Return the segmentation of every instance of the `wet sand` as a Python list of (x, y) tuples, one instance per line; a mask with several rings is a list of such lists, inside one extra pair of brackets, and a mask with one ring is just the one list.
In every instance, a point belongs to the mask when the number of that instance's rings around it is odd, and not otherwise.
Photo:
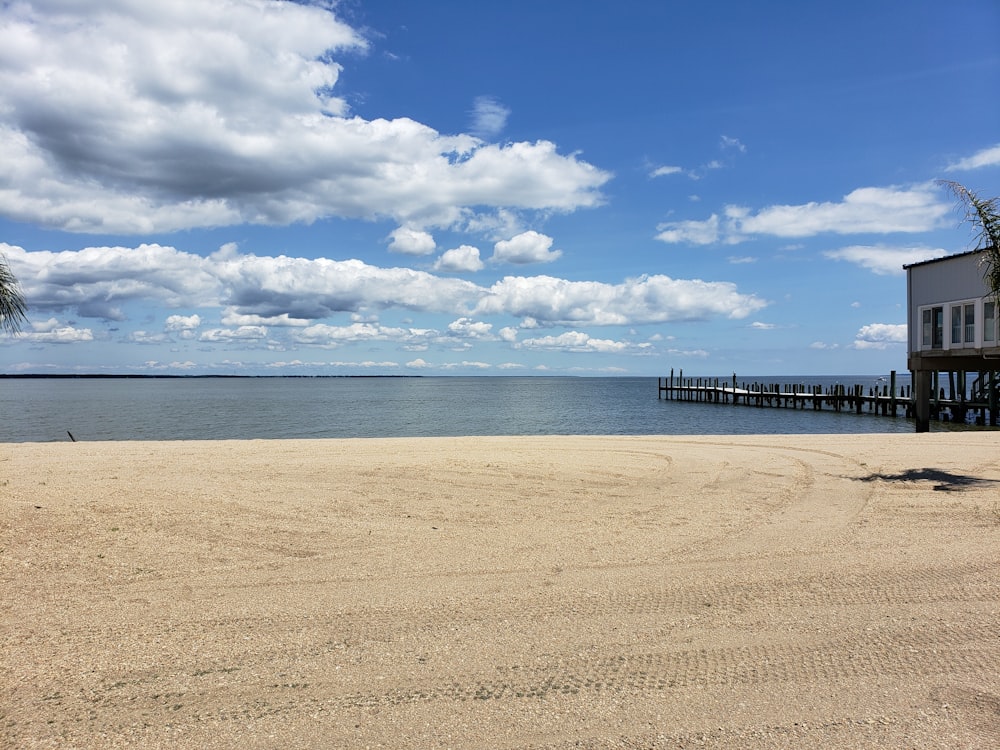
[(0, 444), (0, 639), (0, 746), (15, 748), (440, 748), (983, 748), (1000, 746), (1000, 433), (982, 432), (915, 435), (468, 438), (367, 440)]

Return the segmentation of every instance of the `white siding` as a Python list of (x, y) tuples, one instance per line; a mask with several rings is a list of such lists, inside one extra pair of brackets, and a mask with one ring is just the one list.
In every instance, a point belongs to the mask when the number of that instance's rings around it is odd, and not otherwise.
[[(944, 258), (940, 260), (913, 266), (907, 269), (909, 324), (908, 328), (909, 352), (918, 352), (921, 348), (921, 308), (930, 305), (941, 305), (945, 307), (945, 347), (949, 347), (950, 335), (950, 303), (981, 299), (987, 292), (980, 265), (982, 254), (977, 252)], [(977, 309), (977, 319), (981, 320), (981, 301)]]

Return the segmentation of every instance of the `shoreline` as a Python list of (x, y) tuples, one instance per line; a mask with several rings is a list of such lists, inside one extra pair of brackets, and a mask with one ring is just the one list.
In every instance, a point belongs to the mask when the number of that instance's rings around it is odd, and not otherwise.
[(2, 665), (3, 744), (11, 746), (143, 747), (718, 747), (986, 747), (1000, 739), (1000, 646), (994, 634), (1000, 602), (1000, 465), (990, 430), (922, 434), (570, 436), (0, 443), (4, 650), (18, 656)]

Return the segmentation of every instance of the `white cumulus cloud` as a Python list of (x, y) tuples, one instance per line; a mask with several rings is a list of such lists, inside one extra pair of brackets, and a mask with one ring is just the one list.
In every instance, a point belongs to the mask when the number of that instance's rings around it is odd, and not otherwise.
[(168, 316), (165, 323), (165, 331), (187, 331), (197, 329), (201, 324), (201, 319), (199, 315), (195, 314), (190, 316), (174, 315)]
[(15, 335), (16, 340), (40, 344), (69, 344), (90, 342), (94, 340), (93, 331), (89, 328), (76, 328), (70, 325), (58, 325), (54, 327), (47, 324), (40, 330), (34, 329), (28, 332), (22, 332)]
[(554, 240), (546, 235), (530, 230), (513, 237), (508, 240), (502, 240), (495, 243), (492, 261), (516, 264), (548, 263), (558, 259), (562, 254), (562, 250), (550, 250)]
[(481, 259), (479, 249), (473, 246), (462, 245), (457, 248), (446, 250), (435, 262), (433, 268), (437, 271), (455, 273), (480, 271), (485, 267)]
[(448, 331), (451, 335), (462, 338), (479, 339), (492, 339), (492, 324), (481, 321), (476, 321), (470, 318), (464, 317), (452, 322), (448, 327)]
[(123, 321), (122, 303), (138, 300), (156, 301), (168, 307), (215, 305), (218, 301), (219, 279), (212, 273), (210, 260), (169, 247), (155, 244), (143, 244), (136, 247), (91, 247), (76, 251), (45, 251), (27, 252), (22, 248), (0, 243), (0, 251), (7, 255), (32, 309), (51, 312), (75, 309), (81, 316)]
[(859, 349), (885, 349), (891, 345), (903, 344), (907, 342), (908, 332), (906, 324), (892, 324), (874, 323), (861, 327), (855, 337), (854, 348)]
[(943, 257), (948, 254), (946, 250), (938, 248), (916, 247), (902, 248), (877, 245), (875, 246), (851, 246), (823, 253), (827, 258), (845, 261), (859, 265), (879, 275), (902, 275), (906, 272), (902, 266), (931, 259)]
[(706, 245), (718, 242), (720, 238), (720, 221), (718, 215), (714, 214), (704, 221), (692, 220), (687, 220), (675, 222), (664, 222), (657, 227), (658, 232), (656, 239), (672, 244), (679, 243), (686, 243), (698, 245)]
[(744, 241), (755, 235), (765, 235), (787, 238), (802, 238), (826, 233), (841, 234), (873, 233), (877, 234), (926, 232), (938, 227), (945, 216), (952, 211), (952, 206), (940, 200), (940, 194), (932, 182), (906, 188), (894, 187), (871, 187), (859, 188), (844, 196), (841, 201), (813, 202), (795, 205), (774, 205), (755, 212), (745, 206), (726, 206), (722, 217), (715, 213), (705, 220), (691, 220), (662, 223), (655, 238), (668, 243), (685, 243), (699, 245), (722, 243), (732, 244)]
[(575, 331), (568, 331), (559, 335), (530, 338), (526, 339), (518, 344), (518, 348), (529, 349), (554, 350), (579, 353), (591, 352), (606, 353), (640, 352), (651, 347), (649, 343), (641, 343), (637, 344), (627, 341), (595, 338), (583, 332)]
[(234, 329), (227, 329), (217, 328), (204, 331), (199, 337), (199, 341), (211, 343), (234, 343), (257, 342), (267, 337), (267, 329), (262, 326), (241, 326)]
[(428, 337), (436, 334), (436, 332), (422, 329), (387, 327), (376, 323), (357, 322), (344, 326), (337, 326), (325, 324), (315, 324), (293, 332), (292, 338), (296, 343), (324, 348), (334, 348), (347, 344), (374, 341), (392, 341), (407, 344), (412, 344), (417, 341), (425, 342)]
[(399, 227), (390, 234), (391, 240), (389, 247), (390, 251), (411, 255), (426, 255), (432, 253), (436, 248), (436, 244), (432, 235), (424, 231), (405, 227)]
[[(263, 342), (268, 336), (310, 346), (337, 345), (345, 341), (360, 342), (368, 336), (397, 341), (409, 348), (461, 337), (483, 336), (503, 325), (502, 340), (513, 341), (517, 335), (509, 320), (491, 322), (489, 315), (519, 319), (522, 331), (556, 325), (625, 325), (724, 318), (741, 319), (768, 305), (767, 300), (740, 292), (734, 283), (676, 279), (661, 275), (643, 276), (616, 283), (569, 280), (551, 276), (508, 276), (486, 288), (472, 282), (407, 268), (381, 267), (359, 261), (242, 254), (231, 244), (207, 257), (156, 244), (134, 247), (91, 247), (75, 251), (26, 251), (19, 247), (0, 243), (35, 313), (53, 330), (60, 315), (70, 314), (112, 321), (126, 320), (137, 309), (172, 308), (161, 329), (174, 338), (208, 343)], [(390, 329), (378, 325), (378, 312), (391, 309), (417, 314), (438, 313), (452, 315), (455, 322), (445, 333), (416, 328)], [(325, 319), (347, 314), (353, 318), (353, 326), (326, 326)], [(145, 341), (153, 334), (143, 325)]]
[[(334, 4), (257, 0), (147, 2), (139, 0), (92, 3), (38, 0), (5, 4), (0, 20), (0, 203), (0, 215), (74, 232), (144, 233), (248, 223), (281, 225), (330, 217), (395, 220), (399, 225), (446, 226), (469, 219), (469, 212), (508, 209), (569, 211), (601, 203), (600, 187), (612, 176), (545, 141), (489, 144), (469, 134), (445, 135), (410, 118), (366, 119), (351, 114), (343, 96), (337, 94), (342, 67), (369, 45), (358, 32), (337, 18)], [(480, 124), (488, 129), (499, 126), (503, 105), (481, 106)]]
[(984, 167), (995, 166), (1000, 165), (1000, 144), (981, 150), (971, 156), (961, 159), (947, 167), (947, 171), (964, 171), (978, 169)]
[(522, 277), (509, 276), (493, 285), (477, 305), (476, 312), (482, 314), (504, 312), (530, 320), (535, 324), (572, 324), (621, 325), (678, 321), (702, 320), (720, 316), (736, 319), (743, 318), (767, 305), (766, 301), (755, 296), (742, 294), (730, 282), (707, 282), (699, 280), (679, 280), (661, 275), (636, 277), (618, 285), (589, 281), (571, 281), (548, 276)]

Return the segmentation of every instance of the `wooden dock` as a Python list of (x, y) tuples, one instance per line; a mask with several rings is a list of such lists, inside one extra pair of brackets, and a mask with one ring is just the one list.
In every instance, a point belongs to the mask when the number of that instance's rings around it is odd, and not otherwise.
[[(716, 378), (684, 378), (682, 370), (676, 380), (672, 369), (669, 378), (658, 378), (658, 399), (764, 407), (775, 407), (806, 410), (865, 413), (883, 416), (914, 417), (914, 402), (911, 386), (897, 387), (895, 370), (891, 374), (888, 382), (871, 386), (838, 384), (824, 388), (818, 385), (765, 383), (739, 383), (735, 373), (731, 380)], [(944, 389), (938, 389), (936, 380), (932, 401), (932, 417), (944, 421), (966, 421), (966, 414), (975, 414), (975, 423), (996, 425), (997, 411), (990, 403), (971, 400), (952, 391), (952, 398), (945, 398)]]

